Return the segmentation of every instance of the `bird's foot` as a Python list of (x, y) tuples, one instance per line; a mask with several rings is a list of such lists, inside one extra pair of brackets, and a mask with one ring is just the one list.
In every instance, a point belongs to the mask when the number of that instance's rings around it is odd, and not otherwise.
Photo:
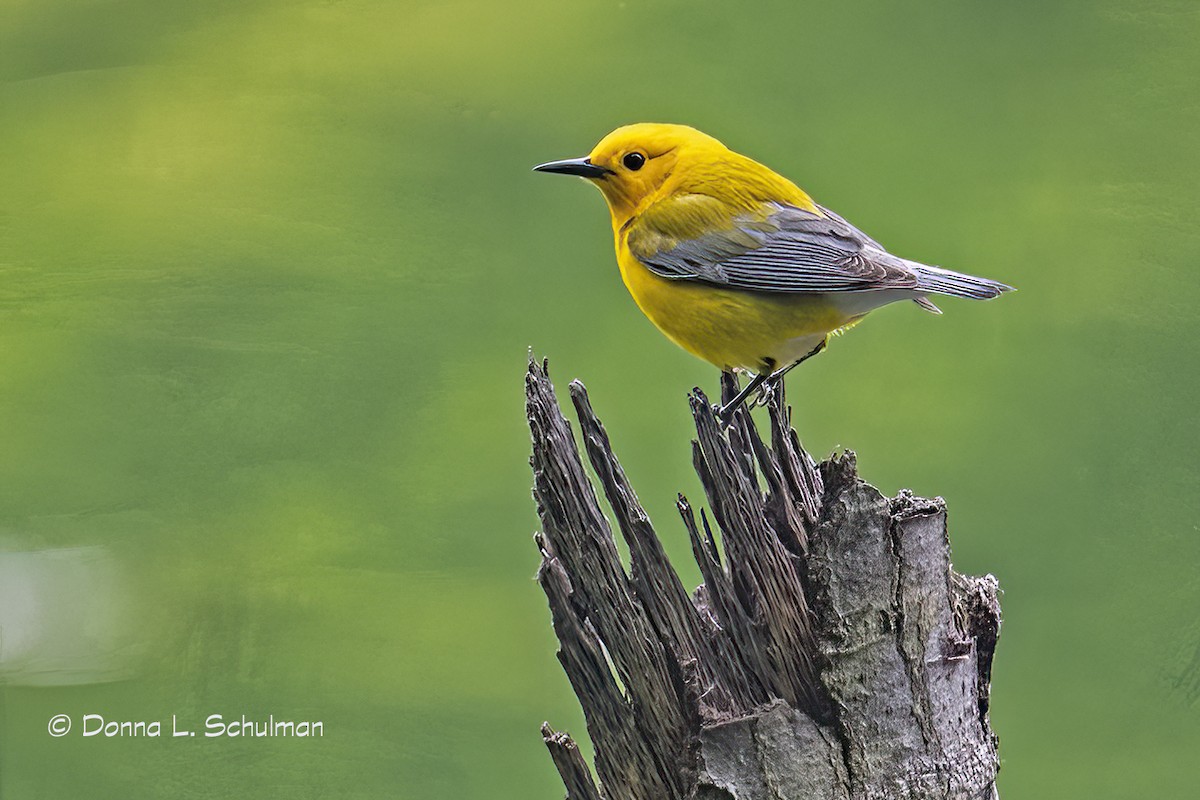
[[(727, 402), (721, 406), (714, 405), (713, 411), (723, 429), (730, 427), (734, 415), (738, 408), (742, 407), (750, 396), (761, 387), (764, 381), (768, 379), (768, 374), (762, 373), (756, 375), (733, 397)], [(736, 381), (732, 384), (736, 388)]]
[(733, 415), (742, 404), (741, 402), (731, 402), (726, 404), (712, 404), (712, 411), (722, 429), (727, 429), (732, 425)]
[(777, 391), (782, 385), (782, 380), (767, 380), (759, 389), (756, 396), (749, 404), (750, 408), (764, 407), (769, 405), (774, 401)]

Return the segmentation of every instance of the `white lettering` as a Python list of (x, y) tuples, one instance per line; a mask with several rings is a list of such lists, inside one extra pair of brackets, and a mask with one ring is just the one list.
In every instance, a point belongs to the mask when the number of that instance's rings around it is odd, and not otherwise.
[(220, 736), (225, 733), (225, 727), (223, 723), (223, 718), (221, 714), (213, 714), (206, 718), (205, 725), (206, 731), (205, 736), (210, 738)]

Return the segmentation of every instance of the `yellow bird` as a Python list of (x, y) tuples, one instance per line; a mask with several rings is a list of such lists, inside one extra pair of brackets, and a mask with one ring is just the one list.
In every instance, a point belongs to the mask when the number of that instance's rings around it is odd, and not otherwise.
[(725, 423), (753, 391), (768, 391), (790, 369), (825, 348), (829, 336), (850, 327), (875, 308), (900, 300), (912, 300), (933, 314), (941, 311), (927, 298), (930, 293), (987, 300), (1011, 289), (1008, 285), (896, 257), (834, 212), (817, 204), (794, 183), (694, 128), (671, 124), (639, 123), (619, 128), (602, 139), (587, 157), (547, 162), (533, 168), (538, 171), (581, 176), (601, 189), (610, 211), (618, 264), (624, 283), (642, 312), (674, 343), (723, 370), (745, 371), (754, 377), (719, 413)]

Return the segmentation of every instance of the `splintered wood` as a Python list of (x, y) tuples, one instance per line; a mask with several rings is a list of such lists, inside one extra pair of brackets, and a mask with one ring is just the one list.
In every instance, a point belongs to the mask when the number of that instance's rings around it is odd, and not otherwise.
[[(697, 514), (681, 494), (678, 505), (705, 583), (689, 594), (671, 565), (579, 381), (569, 389), (588, 459), (630, 553), (628, 568), (622, 563), (610, 527), (544, 365), (531, 360), (527, 377), (527, 414), (533, 441), (534, 494), (542, 527), (535, 539), (543, 557), (537, 577), (548, 599), (562, 665), (581, 704), (595, 752), (594, 775), (571, 737), (545, 725), (542, 734), (572, 800), (722, 800), (996, 798), (997, 746), (987, 718), (991, 662), (1000, 625), (997, 581), (956, 574), (951, 568), (944, 502), (901, 494), (889, 500), (858, 477), (852, 452), (815, 464), (800, 444), (780, 396), (769, 403), (770, 441), (763, 440), (746, 410), (738, 411), (730, 429), (722, 430), (702, 392), (690, 396), (697, 433), (692, 456), (712, 514)], [(737, 385), (726, 375), (722, 392), (729, 397)]]

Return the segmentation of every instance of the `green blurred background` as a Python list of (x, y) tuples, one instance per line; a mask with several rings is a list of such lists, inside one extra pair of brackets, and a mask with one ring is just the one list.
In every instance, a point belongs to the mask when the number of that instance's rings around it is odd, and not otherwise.
[[(903, 487), (948, 498), (956, 567), (997, 574), (1006, 592), (993, 702), (1007, 798), (1192, 797), (1200, 771), (1197, 395), (1200, 19), (1193, 1), (777, 3), (216, 2), (3, 0), (0, 4), (0, 499), (0, 797), (554, 798), (564, 793), (537, 734), (542, 719), (582, 735), (583, 722), (558, 664), (538, 587), (521, 379), (528, 345), (551, 357), (556, 378), (583, 377), (631, 476), (690, 586), (699, 580), (672, 505), (678, 489), (694, 495), (685, 390), (716, 387), (715, 371), (667, 343), (636, 310), (617, 277), (602, 198), (580, 182), (530, 173), (534, 162), (583, 154), (613, 126), (639, 120), (689, 122), (779, 170), (900, 254), (1008, 281), (1021, 291), (988, 305), (949, 300), (940, 319), (906, 305), (879, 312), (788, 381), (801, 435), (816, 454), (853, 446), (865, 476), (889, 493)], [(322, 740), (50, 738), (46, 723), (56, 713), (201, 724), (207, 714), (323, 720)]]

